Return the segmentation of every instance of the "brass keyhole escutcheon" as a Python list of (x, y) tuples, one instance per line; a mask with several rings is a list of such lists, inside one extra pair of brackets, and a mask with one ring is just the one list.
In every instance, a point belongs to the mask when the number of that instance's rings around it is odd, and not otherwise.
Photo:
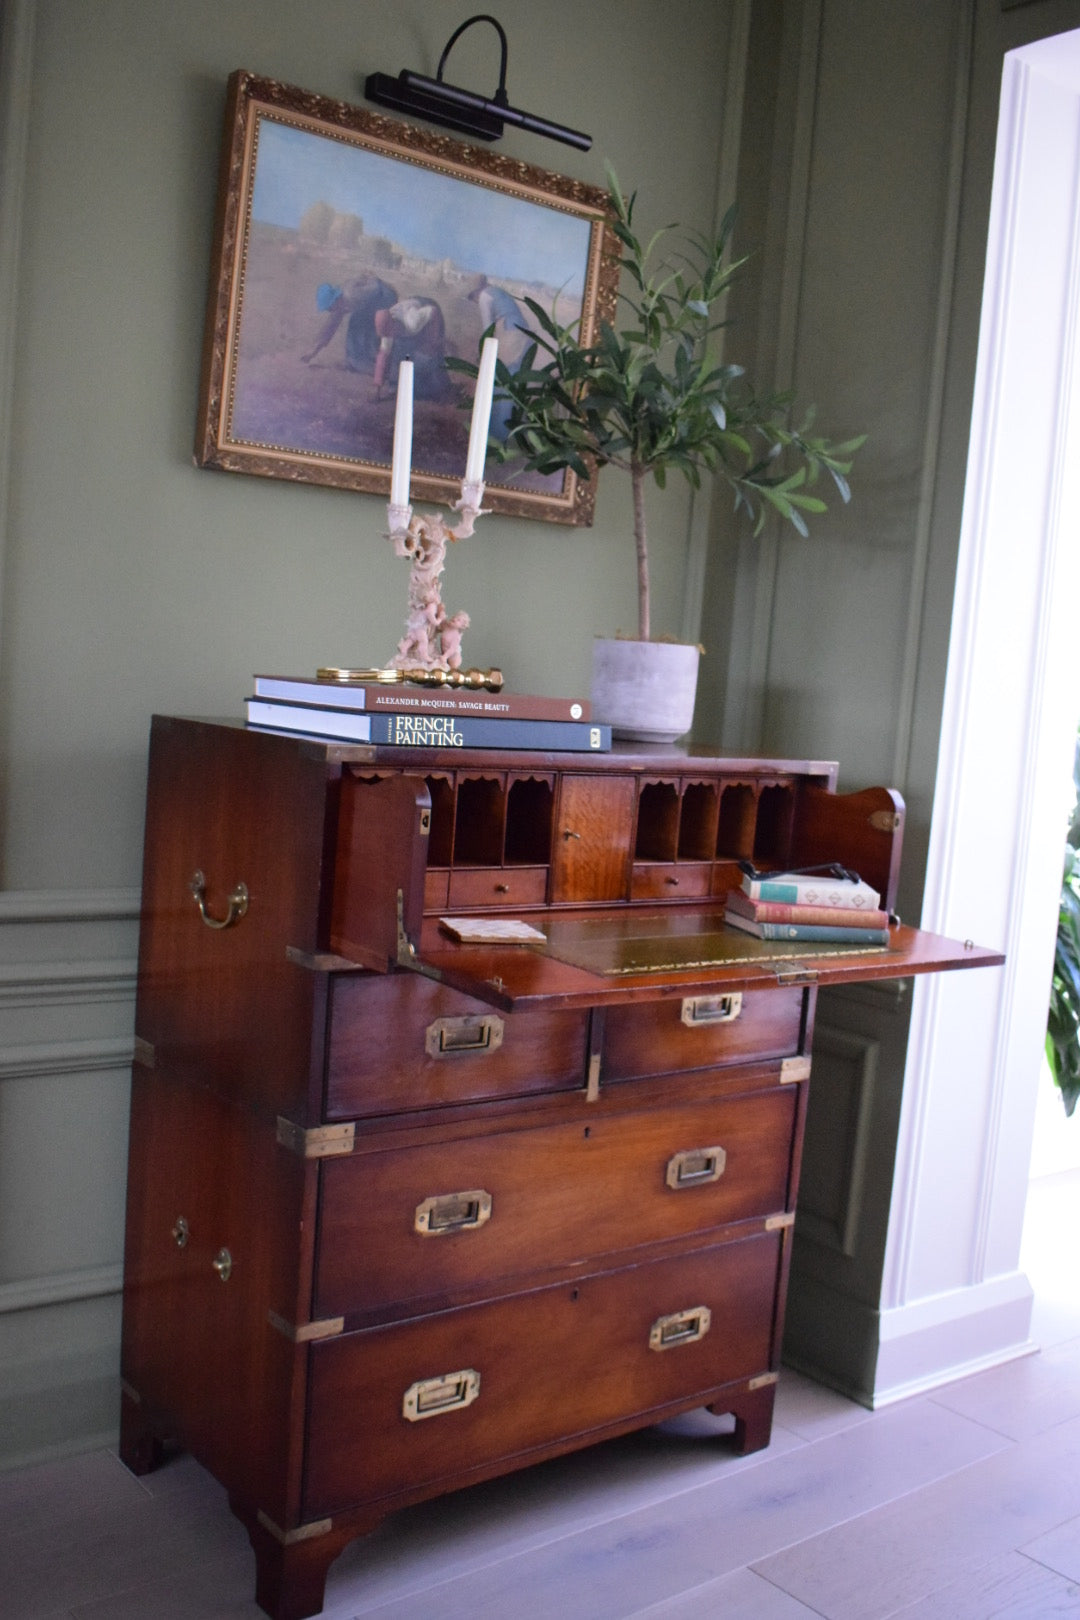
[(172, 1227), (171, 1235), (177, 1246), (183, 1250), (187, 1245), (190, 1236), (188, 1221), (181, 1215)]
[(231, 1275), (233, 1261), (230, 1251), (224, 1247), (219, 1250), (212, 1263), (213, 1268), (222, 1282), (227, 1282)]

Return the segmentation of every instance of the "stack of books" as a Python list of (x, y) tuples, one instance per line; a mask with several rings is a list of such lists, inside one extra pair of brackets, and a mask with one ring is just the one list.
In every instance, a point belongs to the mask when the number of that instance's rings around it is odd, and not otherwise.
[(728, 894), (724, 914), (728, 925), (762, 939), (771, 940), (848, 943), (854, 945), (888, 945), (888, 913), (880, 908), (880, 894), (860, 879), (790, 873), (779, 873), (760, 878), (742, 877), (742, 888)]
[(253, 696), (246, 701), (247, 722), (253, 727), (304, 734), (332, 740), (421, 748), (466, 748), (576, 752), (605, 752), (611, 749), (611, 726), (591, 722), (587, 701), (460, 688), (429, 687), (400, 683), (343, 684), (310, 678), (255, 675)]

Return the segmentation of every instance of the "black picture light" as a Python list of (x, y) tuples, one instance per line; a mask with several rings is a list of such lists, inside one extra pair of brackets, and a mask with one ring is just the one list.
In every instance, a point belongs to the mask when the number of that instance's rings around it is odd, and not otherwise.
[[(486, 141), (501, 139), (506, 123), (586, 151), (592, 146), (592, 136), (510, 106), (506, 88), (508, 48), (506, 33), (497, 19), (489, 14), (476, 14), (458, 26), (442, 51), (435, 79), (404, 68), (397, 77), (381, 73), (370, 74), (365, 81), (365, 95), (370, 101)], [(476, 22), (488, 22), (498, 31), (501, 53), (499, 83), (494, 97), (488, 98), (443, 81), (443, 72), (449, 52), (462, 33)]]

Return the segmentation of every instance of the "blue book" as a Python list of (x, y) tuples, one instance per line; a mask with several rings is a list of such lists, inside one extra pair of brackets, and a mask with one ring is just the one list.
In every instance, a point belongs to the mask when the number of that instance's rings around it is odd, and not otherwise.
[(724, 914), (728, 925), (764, 940), (782, 941), (829, 942), (888, 946), (889, 933), (887, 928), (862, 927), (855, 923), (850, 927), (812, 924), (794, 924), (779, 922), (763, 922), (729, 911)]
[(507, 719), (432, 713), (348, 711), (334, 708), (251, 698), (246, 703), (248, 724), (262, 728), (299, 733), (335, 740), (421, 748), (490, 748), (564, 752), (610, 752), (611, 726), (587, 722)]

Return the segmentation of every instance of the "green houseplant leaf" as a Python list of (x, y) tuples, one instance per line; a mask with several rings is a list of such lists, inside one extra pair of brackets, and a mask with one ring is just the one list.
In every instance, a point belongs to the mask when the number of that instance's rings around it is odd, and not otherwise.
[[(643, 245), (633, 227), (635, 196), (625, 197), (613, 172), (608, 171), (611, 226), (620, 244), (625, 322), (619, 329), (601, 322), (591, 342), (582, 342), (579, 323), (565, 328), (536, 299), (524, 298), (534, 324), (529, 349), (513, 371), (500, 360), (496, 368), (496, 397), (510, 403), (506, 441), (490, 443), (489, 454), (544, 474), (571, 469), (581, 478), (606, 465), (628, 472), (632, 480), (640, 639), (650, 639), (649, 559), (643, 488), (650, 477), (663, 490), (670, 472), (680, 472), (696, 489), (706, 473), (725, 481), (759, 533), (772, 511), (804, 538), (809, 532), (806, 516), (825, 512), (825, 501), (808, 491), (825, 472), (844, 503), (851, 498), (847, 475), (862, 437), (835, 444), (811, 432), (814, 414), (808, 411), (800, 427), (792, 426), (790, 397), (756, 392), (738, 364), (717, 364), (711, 345), (723, 324), (717, 308), (746, 261), (728, 256), (736, 212), (729, 208), (714, 238), (684, 232), (677, 256), (653, 260), (675, 227), (667, 227)], [(459, 359), (446, 364), (475, 376), (476, 366)]]
[(1047, 1023), (1046, 1054), (1054, 1081), (1059, 1089), (1067, 1116), (1072, 1116), (1080, 1091), (1080, 732), (1078, 728), (1073, 771), (1075, 797), (1066, 837), (1063, 875)]

